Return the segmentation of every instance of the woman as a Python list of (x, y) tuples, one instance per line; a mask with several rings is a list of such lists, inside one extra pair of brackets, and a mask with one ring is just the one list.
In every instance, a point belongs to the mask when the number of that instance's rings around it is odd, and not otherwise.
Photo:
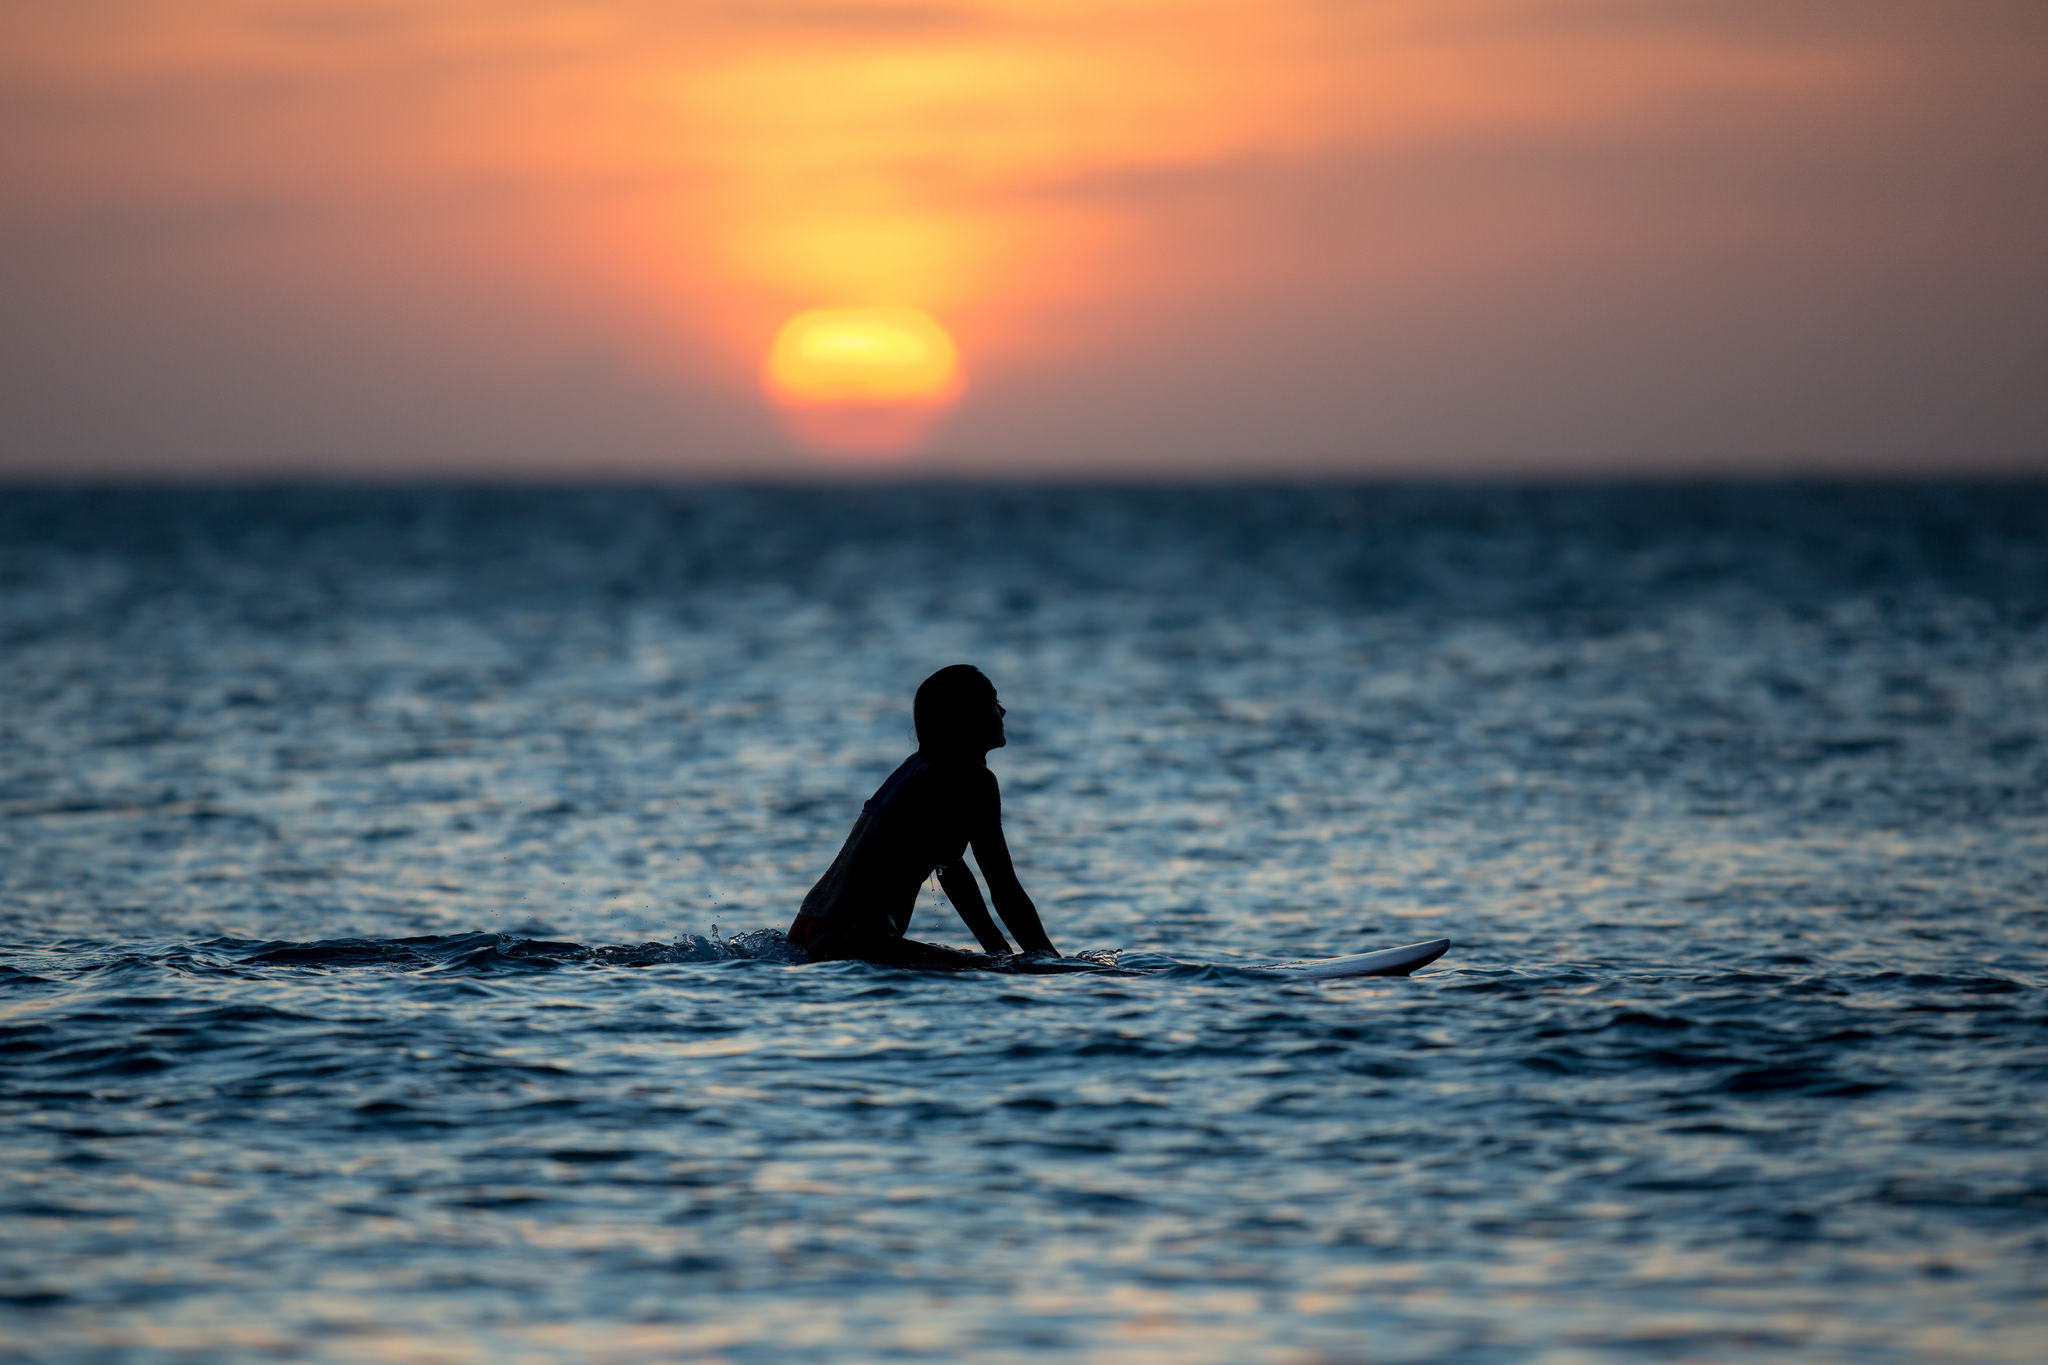
[(951, 968), (996, 966), (992, 958), (905, 939), (919, 887), (935, 869), (945, 893), (987, 954), (1007, 954), (1011, 948), (991, 918), (964, 854), (971, 845), (997, 911), (1023, 951), (1057, 954), (1016, 875), (1002, 831), (998, 782), (986, 765), (987, 752), (1005, 745), (1002, 708), (992, 683), (974, 666), (959, 664), (939, 670), (918, 687), (912, 707), (919, 746), (868, 800), (836, 859), (806, 897), (788, 935), (814, 961), (842, 959)]

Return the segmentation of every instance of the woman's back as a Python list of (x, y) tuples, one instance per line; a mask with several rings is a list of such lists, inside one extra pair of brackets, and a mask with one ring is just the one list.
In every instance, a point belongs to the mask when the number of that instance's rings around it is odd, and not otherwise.
[(906, 758), (866, 803), (833, 863), (806, 896), (799, 915), (814, 922), (804, 928), (813, 939), (821, 933), (901, 936), (907, 932), (918, 889), (934, 871), (961, 858), (972, 833), (971, 809), (976, 806), (973, 773), (990, 778), (981, 764), (936, 763), (919, 751)]

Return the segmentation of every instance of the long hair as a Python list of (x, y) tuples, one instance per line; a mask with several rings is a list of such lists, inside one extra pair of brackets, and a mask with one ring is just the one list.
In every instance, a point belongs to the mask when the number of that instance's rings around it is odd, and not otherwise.
[(913, 719), (920, 750), (939, 751), (958, 747), (974, 738), (986, 724), (986, 710), (995, 693), (994, 685), (978, 668), (968, 664), (956, 664), (938, 670), (919, 685), (913, 699)]

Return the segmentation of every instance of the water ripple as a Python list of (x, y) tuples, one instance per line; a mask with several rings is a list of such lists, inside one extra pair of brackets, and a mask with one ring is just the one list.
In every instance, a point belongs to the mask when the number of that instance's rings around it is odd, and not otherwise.
[[(2040, 1355), (2048, 1198), (2048, 494), (2039, 486), (1724, 486), (1647, 488), (379, 490), (5, 490), (0, 501), (0, 1283), (9, 1349), (58, 1362), (1116, 1360), (1189, 1362), (2031, 1361)], [(924, 670), (960, 657), (995, 675), (1017, 724), (997, 762), (1022, 871), (1062, 946), (1098, 950), (1080, 972), (931, 976), (852, 963), (797, 966), (778, 930), (908, 736), (904, 699)], [(1445, 934), (1455, 951), (1415, 979), (1300, 983), (1255, 968)], [(961, 938), (934, 897), (915, 932)]]

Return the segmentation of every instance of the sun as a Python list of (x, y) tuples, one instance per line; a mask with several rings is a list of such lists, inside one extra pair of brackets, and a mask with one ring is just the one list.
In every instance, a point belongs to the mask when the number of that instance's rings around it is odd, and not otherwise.
[(763, 384), (791, 436), (801, 445), (825, 455), (878, 458), (906, 455), (921, 447), (962, 388), (958, 348), (943, 327), (927, 313), (911, 307), (818, 308), (792, 317), (778, 332), (763, 365)]

